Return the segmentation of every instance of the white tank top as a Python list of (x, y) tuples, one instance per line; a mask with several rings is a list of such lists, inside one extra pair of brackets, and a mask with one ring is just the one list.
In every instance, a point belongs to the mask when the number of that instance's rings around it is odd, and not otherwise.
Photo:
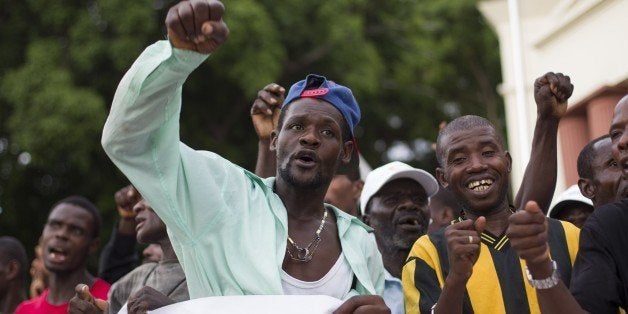
[(282, 269), (281, 272), (281, 280), (284, 293), (288, 295), (326, 295), (343, 300), (350, 290), (354, 274), (345, 258), (342, 252), (338, 259), (326, 275), (316, 281), (302, 281), (291, 276)]

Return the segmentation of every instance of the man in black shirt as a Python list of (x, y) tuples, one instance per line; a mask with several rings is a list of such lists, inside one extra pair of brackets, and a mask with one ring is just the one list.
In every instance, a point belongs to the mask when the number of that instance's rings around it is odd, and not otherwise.
[(508, 232), (513, 247), (526, 262), (529, 271), (528, 278), (535, 285), (541, 311), (545, 313), (581, 313), (585, 311), (596, 313), (618, 313), (619, 308), (628, 309), (628, 222), (628, 190), (627, 186), (628, 178), (628, 94), (616, 106), (609, 134), (611, 139), (614, 159), (622, 170), (622, 177), (616, 194), (624, 198), (616, 203), (605, 205), (596, 209), (586, 222), (581, 231), (579, 252), (572, 272), (571, 285), (572, 295), (557, 275), (556, 263), (552, 265), (547, 252), (547, 229), (544, 218), (537, 205), (532, 202), (526, 205), (526, 210), (510, 216), (511, 223)]

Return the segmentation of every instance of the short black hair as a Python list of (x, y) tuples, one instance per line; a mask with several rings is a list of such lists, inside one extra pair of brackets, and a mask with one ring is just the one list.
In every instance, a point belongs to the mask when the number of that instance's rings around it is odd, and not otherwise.
[(494, 130), (499, 142), (502, 147), (504, 146), (503, 139), (499, 133), (496, 130), (494, 126), (490, 121), (485, 118), (479, 116), (473, 115), (464, 115), (466, 116), (459, 117), (450, 122), (443, 128), (439, 132), (436, 145), (436, 156), (439, 166), (443, 167), (443, 160), (445, 149), (443, 146), (443, 142), (444, 138), (454, 132), (469, 130), (469, 129), (483, 127), (490, 128)]
[(102, 225), (102, 220), (98, 208), (90, 201), (85, 197), (77, 195), (73, 195), (65, 198), (59, 201), (52, 206), (48, 215), (60, 204), (70, 204), (76, 206), (85, 210), (92, 216), (93, 220), (93, 238), (97, 238), (99, 237)]
[(597, 156), (598, 152), (594, 149), (594, 145), (599, 142), (605, 139), (610, 139), (610, 135), (606, 134), (593, 140), (586, 144), (579, 154), (577, 161), (577, 171), (580, 178), (591, 179), (593, 178), (593, 170), (592, 165), (593, 161)]
[(2, 236), (0, 239), (0, 263), (6, 264), (12, 260), (16, 260), (20, 266), (20, 275), (22, 280), (26, 280), (27, 273), (28, 267), (28, 262), (26, 252), (24, 247), (20, 241), (13, 237), (9, 236)]

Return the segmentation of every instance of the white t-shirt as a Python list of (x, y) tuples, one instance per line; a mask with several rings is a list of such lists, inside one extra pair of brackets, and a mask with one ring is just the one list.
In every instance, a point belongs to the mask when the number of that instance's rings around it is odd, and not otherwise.
[(283, 270), (281, 270), (281, 281), (284, 293), (287, 295), (325, 295), (337, 298), (343, 300), (350, 290), (354, 274), (344, 256), (344, 253), (341, 253), (338, 259), (329, 271), (321, 279), (314, 281), (302, 281), (291, 276)]

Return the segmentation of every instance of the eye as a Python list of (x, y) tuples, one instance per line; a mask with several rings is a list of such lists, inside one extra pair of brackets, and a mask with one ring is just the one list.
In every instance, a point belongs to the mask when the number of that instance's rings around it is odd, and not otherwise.
[(609, 134), (612, 141), (612, 143), (613, 141), (614, 143), (617, 138), (617, 137), (621, 136), (621, 131), (620, 131), (616, 129), (615, 130), (611, 130)]
[(427, 200), (421, 197), (417, 196), (413, 196), (412, 198), (412, 202), (416, 204), (423, 205), (427, 203)]
[(334, 137), (335, 133), (333, 131), (329, 130), (322, 130), (321, 133), (322, 134), (327, 137)]
[(398, 202), (398, 198), (396, 197), (389, 197), (385, 199), (384, 200), (384, 204), (389, 205), (394, 205)]
[(55, 229), (60, 228), (61, 224), (59, 222), (55, 221), (51, 221), (46, 224), (51, 228)]
[(84, 234), (84, 230), (80, 228), (75, 227), (71, 227), (70, 230), (71, 234), (77, 236), (82, 236)]
[(300, 124), (298, 124), (294, 123), (296, 124), (292, 124), (288, 126), (289, 129), (298, 131), (303, 130), (303, 126)]
[(450, 164), (456, 165), (460, 165), (460, 164), (464, 163), (464, 162), (466, 159), (466, 157), (454, 157), (450, 162)]
[(612, 159), (608, 161), (607, 164), (609, 168), (618, 168), (618, 166), (617, 162), (613, 159)]
[(482, 152), (482, 156), (487, 157), (491, 157), (495, 156), (495, 151), (493, 150), (487, 150)]

